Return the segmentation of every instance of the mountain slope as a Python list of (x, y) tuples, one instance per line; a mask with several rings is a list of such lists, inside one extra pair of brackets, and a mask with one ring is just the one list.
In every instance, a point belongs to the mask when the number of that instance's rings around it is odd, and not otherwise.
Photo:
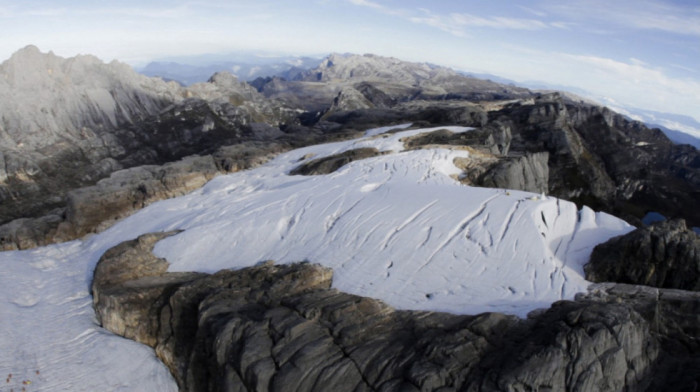
[(225, 73), (214, 75), (209, 83), (201, 83), (186, 89), (175, 83), (167, 83), (158, 78), (150, 78), (137, 73), (127, 65), (115, 61), (107, 64), (92, 56), (79, 56), (68, 59), (40, 52), (36, 47), (28, 46), (0, 65), (0, 202), (0, 222), (4, 223), (17, 218), (34, 217), (49, 213), (52, 209), (65, 207), (64, 194), (71, 189), (92, 184), (119, 169), (146, 164), (160, 164), (197, 153), (210, 153), (220, 146), (239, 142), (243, 139), (269, 138), (271, 134), (257, 135), (251, 124), (262, 123), (276, 125), (298, 114), (278, 102), (268, 100), (250, 86)]

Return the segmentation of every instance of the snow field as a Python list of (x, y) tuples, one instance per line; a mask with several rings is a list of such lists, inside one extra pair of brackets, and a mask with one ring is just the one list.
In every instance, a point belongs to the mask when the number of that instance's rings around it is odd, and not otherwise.
[[(282, 263), (306, 260), (334, 268), (334, 288), (356, 294), (378, 298), (398, 308), (445, 311), (463, 314), (494, 311), (525, 316), (528, 312), (587, 289), (582, 269), (594, 245), (633, 228), (617, 218), (585, 208), (580, 213), (572, 203), (524, 192), (468, 187), (460, 184), (448, 176), (460, 172), (452, 163), (455, 157), (468, 157), (468, 151), (440, 149), (405, 151), (399, 139), (431, 130), (412, 130), (390, 135), (380, 134), (396, 127), (368, 131), (365, 138), (304, 148), (286, 153), (259, 168), (216, 178), (190, 195), (155, 203), (97, 235), (78, 241), (26, 251), (0, 253), (0, 375), (13, 375), (5, 385), (17, 391), (30, 380), (32, 391), (176, 391), (175, 382), (150, 348), (108, 333), (96, 325), (89, 288), (92, 272), (99, 257), (110, 247), (148, 232), (182, 229), (186, 231), (158, 242), (154, 253), (171, 261), (170, 270), (214, 272), (220, 269), (246, 267), (267, 259)], [(390, 154), (353, 162), (330, 174), (321, 176), (288, 176), (288, 172), (306, 159), (313, 159), (360, 147), (375, 147)], [(448, 127), (452, 132), (467, 132), (470, 128)]]

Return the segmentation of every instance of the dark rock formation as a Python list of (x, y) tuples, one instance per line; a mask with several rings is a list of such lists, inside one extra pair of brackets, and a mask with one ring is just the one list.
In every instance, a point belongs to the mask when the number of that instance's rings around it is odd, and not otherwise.
[(547, 193), (549, 189), (548, 183), (549, 179), (549, 170), (548, 163), (549, 153), (545, 152), (541, 152), (517, 156), (507, 157), (500, 160), (477, 180), (480, 185), (488, 187), (521, 190), (538, 193)]
[(586, 278), (591, 281), (600, 282), (609, 281), (645, 285), (656, 287), (700, 291), (700, 236), (687, 228), (684, 220), (672, 220), (656, 223), (647, 227), (640, 228), (623, 236), (617, 237), (595, 247), (591, 255), (590, 262), (585, 266)]
[(150, 254), (151, 247), (167, 233), (146, 235), (113, 248), (100, 259), (93, 282), (94, 305), (100, 321), (108, 329), (151, 346), (171, 370), (183, 391), (239, 391), (256, 390), (283, 391), (346, 390), (462, 390), (469, 391), (526, 390), (597, 391), (694, 390), (700, 381), (700, 293), (615, 284), (600, 285), (573, 301), (562, 301), (525, 319), (493, 313), (467, 317), (440, 313), (395, 310), (376, 300), (350, 295), (330, 289), (332, 275), (329, 269), (310, 264), (274, 265), (269, 263), (237, 271), (224, 270), (212, 275), (164, 273), (167, 262)]
[(369, 158), (383, 154), (375, 148), (359, 148), (357, 149), (349, 150), (338, 154), (311, 160), (302, 164), (290, 171), (289, 175), (317, 175), (328, 174), (334, 172), (343, 166), (353, 161)]
[(549, 155), (549, 194), (600, 209), (639, 225), (647, 211), (657, 211), (665, 216), (685, 218), (692, 226), (700, 225), (700, 210), (692, 207), (700, 195), (700, 156), (697, 150), (689, 146), (675, 145), (657, 129), (649, 129), (640, 123), (629, 120), (603, 107), (572, 101), (558, 94), (542, 95), (532, 103), (516, 103), (490, 113), (489, 127), (508, 128), (512, 134), (510, 152), (518, 153), (548, 151)]

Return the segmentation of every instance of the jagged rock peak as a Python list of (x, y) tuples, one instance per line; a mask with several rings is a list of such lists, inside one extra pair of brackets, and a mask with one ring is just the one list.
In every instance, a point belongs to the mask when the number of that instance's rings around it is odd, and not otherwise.
[(49, 145), (59, 140), (84, 139), (86, 134), (102, 133), (107, 129), (121, 126), (147, 114), (157, 113), (166, 103), (181, 99), (182, 89), (174, 83), (168, 83), (156, 78), (149, 78), (139, 74), (128, 65), (117, 61), (106, 63), (94, 56), (86, 55), (64, 58), (51, 53), (43, 53), (35, 46), (30, 45), (20, 50), (0, 65), (0, 113), (5, 121), (0, 126), (1, 146), (13, 148), (22, 144), (26, 150)]
[(234, 75), (227, 71), (220, 71), (215, 73), (209, 78), (208, 83), (221, 84), (227, 84), (240, 83), (239, 79)]

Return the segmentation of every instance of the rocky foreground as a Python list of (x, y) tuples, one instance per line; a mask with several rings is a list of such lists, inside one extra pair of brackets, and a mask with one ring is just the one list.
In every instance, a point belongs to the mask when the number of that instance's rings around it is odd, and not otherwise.
[(439, 313), (395, 310), (380, 301), (331, 290), (332, 270), (311, 264), (276, 265), (272, 262), (237, 271), (225, 270), (212, 274), (166, 272), (169, 262), (150, 253), (155, 242), (174, 233), (146, 234), (108, 250), (97, 264), (92, 288), (96, 313), (102, 325), (110, 331), (153, 347), (161, 360), (168, 366), (183, 391), (313, 391), (400, 390), (431, 391), (442, 390), (493, 391), (513, 390), (596, 391), (696, 390), (700, 377), (700, 293), (620, 284), (599, 284), (573, 301), (560, 301), (523, 319), (496, 313), (462, 316)]

